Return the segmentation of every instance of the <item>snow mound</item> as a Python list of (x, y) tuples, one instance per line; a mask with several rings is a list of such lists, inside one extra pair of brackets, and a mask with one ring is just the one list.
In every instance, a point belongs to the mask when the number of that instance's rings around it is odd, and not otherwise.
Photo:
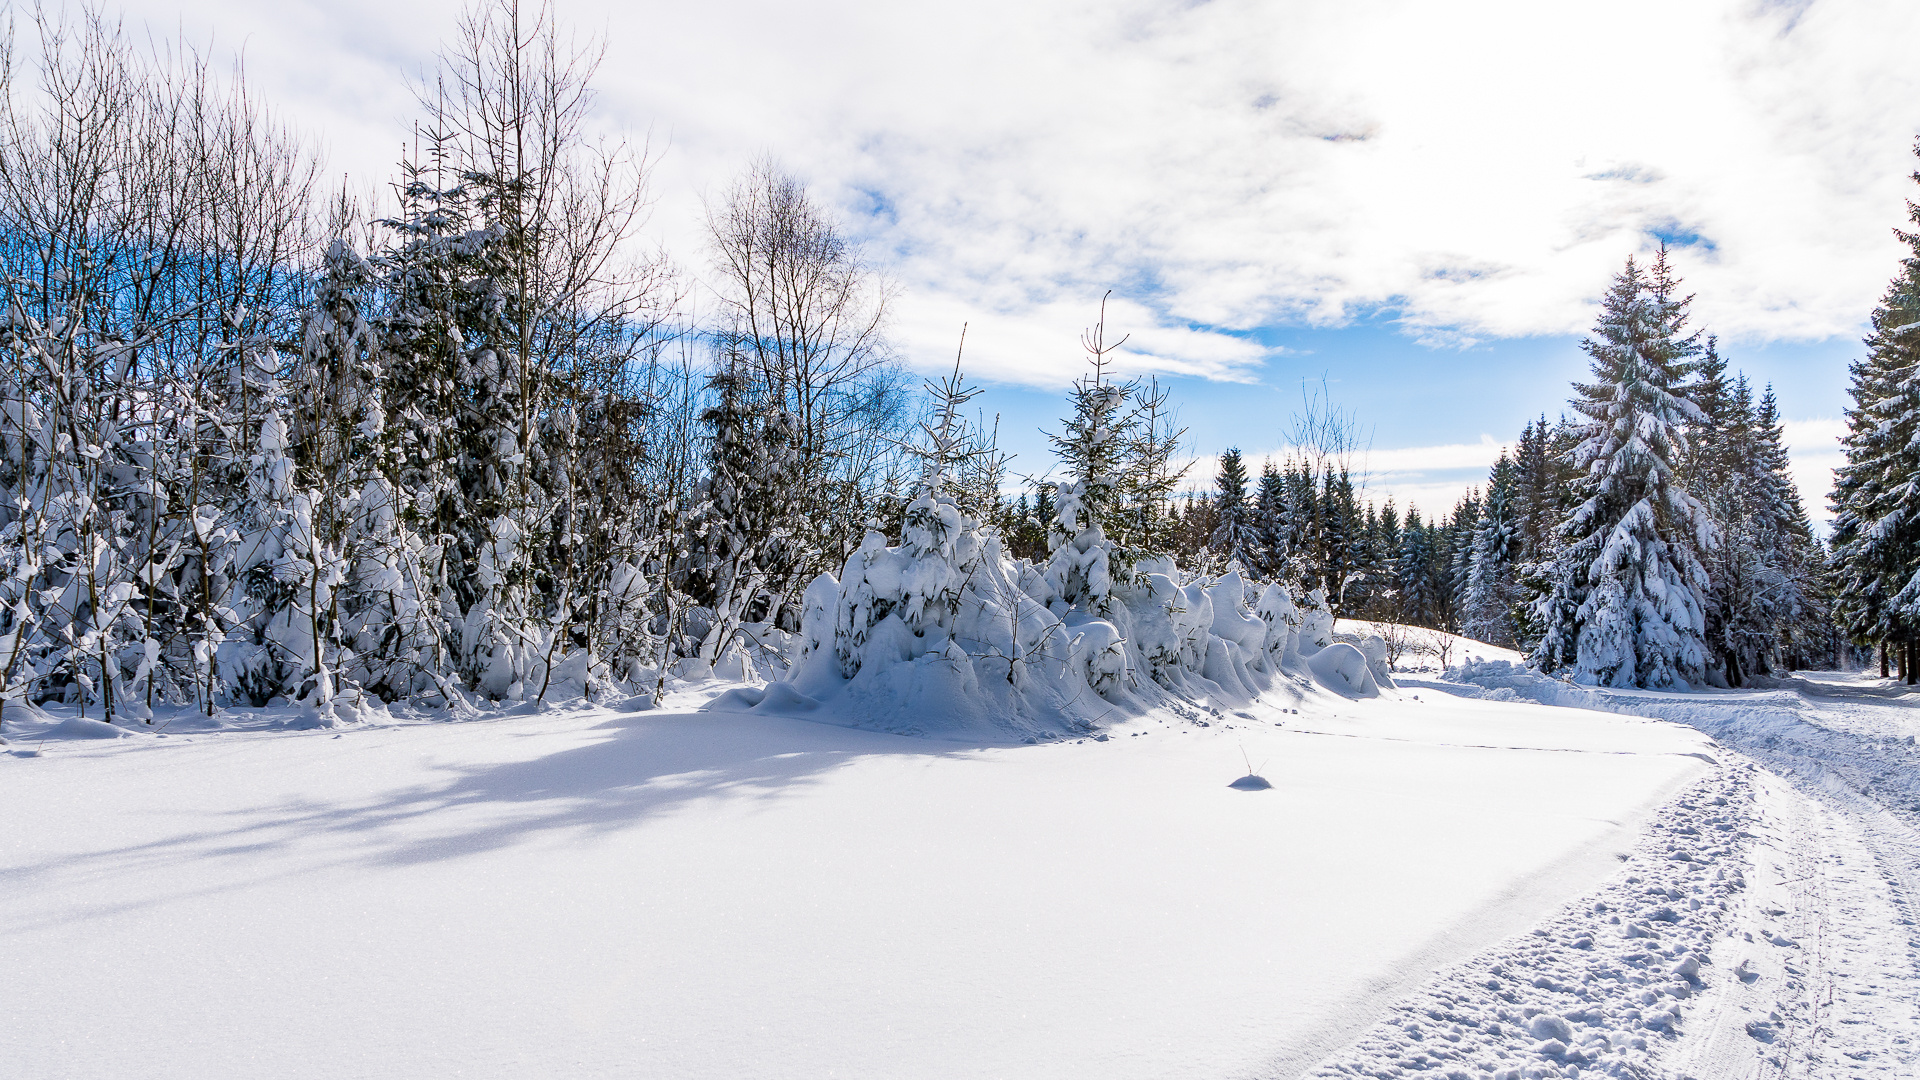
[(1366, 657), (1359, 648), (1345, 642), (1336, 642), (1307, 658), (1306, 663), (1320, 685), (1348, 697), (1357, 698), (1379, 697), (1380, 690)]
[(131, 737), (132, 733), (101, 721), (76, 716), (65, 719), (37, 737), (50, 740), (92, 740), (115, 739)]

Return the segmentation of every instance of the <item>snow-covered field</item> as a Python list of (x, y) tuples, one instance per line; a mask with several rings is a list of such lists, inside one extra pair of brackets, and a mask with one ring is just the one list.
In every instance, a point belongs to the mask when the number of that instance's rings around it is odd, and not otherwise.
[(1394, 671), (1437, 674), (1449, 667), (1473, 659), (1521, 664), (1525, 658), (1519, 652), (1435, 629), (1368, 620), (1339, 619), (1333, 624), (1336, 634), (1361, 637), (1376, 634), (1392, 638), (1400, 651), (1393, 664)]
[[(1920, 1009), (1913, 963), (1914, 808), (1892, 797), (1913, 774), (1914, 697), (1835, 676), (1742, 695), (1610, 695), (1595, 712), (1545, 686), (1480, 673), (1474, 685), (1433, 682), (1353, 703), (1324, 693), (1233, 711), (1157, 711), (1080, 740), (1017, 746), (938, 742), (778, 717), (694, 711), (719, 688), (691, 691), (648, 713), (577, 707), (444, 724), (402, 719), (329, 731), (204, 730), (42, 743), (9, 719), (0, 793), (0, 1075), (24, 1077), (1102, 1077), (1365, 1075), (1506, 1076), (1915, 1076)], [(1273, 788), (1234, 791), (1246, 758)]]

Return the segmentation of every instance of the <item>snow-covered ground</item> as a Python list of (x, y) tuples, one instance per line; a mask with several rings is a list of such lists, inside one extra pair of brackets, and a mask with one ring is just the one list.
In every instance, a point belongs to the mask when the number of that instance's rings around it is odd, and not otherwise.
[[(938, 742), (781, 717), (693, 711), (719, 688), (687, 692), (656, 712), (570, 707), (444, 724), (404, 718), (319, 731), (189, 728), (103, 740), (35, 737), (47, 725), (7, 723), (0, 789), (0, 1075), (24, 1077), (580, 1076), (765, 1077), (1815, 1076), (1915, 1076), (1920, 1012), (1910, 902), (1915, 886), (1912, 696), (1862, 680), (1828, 676), (1740, 694), (1600, 696), (1522, 674), (1468, 670), (1471, 685), (1434, 681), (1352, 703), (1320, 692), (1237, 710), (1163, 709), (1080, 740), (1015, 746)], [(1234, 791), (1245, 757), (1273, 788)]]
[[(1437, 979), (1324, 1071), (1334, 1074), (1410, 1059), (1433, 1046), (1405, 1030), (1415, 1012), (1444, 1014), (1462, 1036), (1442, 1060), (1498, 1067), (1457, 1069), (1464, 1076), (1574, 1075), (1572, 1064), (1620, 1076), (1856, 1078), (1920, 1076), (1920, 938), (1914, 930), (1920, 893), (1920, 786), (1914, 742), (1920, 727), (1920, 692), (1881, 680), (1839, 673), (1805, 673), (1763, 689), (1682, 694), (1575, 687), (1497, 663), (1467, 665), (1425, 688), (1491, 701), (1528, 700), (1674, 720), (1712, 734), (1731, 769), (1662, 810), (1624, 875), (1535, 929), (1542, 942), (1512, 941)], [(1534, 992), (1478, 994), (1486, 970), (1498, 971)], [(1565, 1052), (1540, 1038), (1555, 1014), (1566, 1021)], [(1696, 971), (1679, 967), (1689, 955), (1700, 961)], [(1639, 1052), (1607, 1054), (1624, 1043)]]
[(1379, 635), (1396, 645), (1398, 654), (1394, 659), (1393, 669), (1398, 672), (1437, 674), (1470, 658), (1519, 664), (1525, 659), (1520, 652), (1431, 628), (1366, 620), (1339, 619), (1333, 624), (1336, 635), (1351, 636)]
[[(450, 724), (399, 724), (314, 732), (229, 732), (46, 743), (37, 756), (0, 758), (5, 861), (0, 874), (0, 1057), (17, 1076), (1027, 1076), (1146, 1077), (1256, 1074), (1336, 1048), (1428, 973), (1511, 934), (1612, 873), (1641, 816), (1709, 771), (1707, 741), (1695, 732), (1638, 718), (1421, 696), (1222, 715), (1157, 713), (1110, 730), (1108, 740), (985, 748), (741, 714), (567, 710)], [(1275, 786), (1261, 793), (1231, 790), (1244, 754)]]

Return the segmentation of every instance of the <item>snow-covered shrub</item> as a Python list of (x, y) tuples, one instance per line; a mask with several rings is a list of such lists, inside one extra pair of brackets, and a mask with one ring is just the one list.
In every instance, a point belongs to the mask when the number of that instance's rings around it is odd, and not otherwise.
[[(822, 574), (806, 591), (792, 675), (767, 687), (742, 687), (717, 698), (712, 709), (843, 718), (853, 724), (906, 733), (972, 737), (1050, 738), (1089, 732), (1099, 723), (1171, 699), (1243, 704), (1275, 686), (1286, 675), (1305, 679), (1298, 648), (1300, 604), (1280, 585), (1249, 586), (1238, 571), (1217, 579), (1183, 573), (1168, 559), (1141, 560), (1132, 580), (1113, 585), (1095, 612), (1052, 591), (1060, 576), (1005, 554), (999, 536), (962, 513), (952, 498), (923, 493), (909, 508), (901, 544), (871, 531), (838, 580)], [(1359, 679), (1378, 693), (1362, 658)]]

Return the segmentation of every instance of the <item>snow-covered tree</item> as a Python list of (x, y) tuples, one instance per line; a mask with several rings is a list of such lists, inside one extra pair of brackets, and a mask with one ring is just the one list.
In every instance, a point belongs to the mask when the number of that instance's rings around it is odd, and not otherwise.
[(1287, 485), (1285, 479), (1271, 460), (1264, 463), (1253, 502), (1253, 518), (1257, 568), (1265, 577), (1274, 578), (1281, 575), (1292, 552), (1290, 522), (1291, 512), (1287, 504)]
[(1686, 490), (1675, 467), (1688, 453), (1687, 426), (1699, 420), (1701, 411), (1686, 397), (1685, 382), (1698, 365), (1699, 335), (1686, 333), (1688, 297), (1680, 296), (1664, 247), (1646, 272), (1631, 257), (1605, 297), (1594, 335), (1582, 343), (1592, 360), (1593, 381), (1576, 385), (1575, 409), (1587, 418), (1571, 462), (1580, 472), (1581, 503), (1557, 528), (1563, 544), (1554, 564), (1550, 593), (1537, 605), (1546, 633), (1534, 656), (1545, 668), (1570, 668), (1576, 679), (1612, 686), (1666, 686), (1700, 681), (1706, 669), (1705, 604), (1709, 583), (1699, 555), (1718, 541), (1706, 508)]
[[(1847, 462), (1836, 472), (1832, 541), (1837, 615), (1842, 629), (1857, 641), (1906, 644), (1920, 632), (1920, 495), (1913, 480), (1920, 475), (1920, 350), (1920, 231), (1897, 231), (1911, 251), (1872, 316), (1873, 332), (1867, 337), (1868, 355), (1851, 366), (1853, 403), (1847, 412), (1848, 432), (1842, 440)], [(1920, 227), (1920, 204), (1908, 201), (1910, 220)]]
[(1208, 547), (1218, 556), (1230, 562), (1236, 561), (1249, 567), (1258, 565), (1259, 542), (1253, 507), (1248, 498), (1248, 476), (1238, 447), (1230, 448), (1221, 455), (1215, 482), (1214, 504), (1219, 519)]
[(1485, 501), (1473, 532), (1460, 615), (1461, 632), (1464, 636), (1498, 646), (1512, 647), (1518, 642), (1516, 617), (1525, 597), (1517, 574), (1523, 545), (1515, 505), (1518, 470), (1511, 459), (1503, 452), (1491, 470)]

